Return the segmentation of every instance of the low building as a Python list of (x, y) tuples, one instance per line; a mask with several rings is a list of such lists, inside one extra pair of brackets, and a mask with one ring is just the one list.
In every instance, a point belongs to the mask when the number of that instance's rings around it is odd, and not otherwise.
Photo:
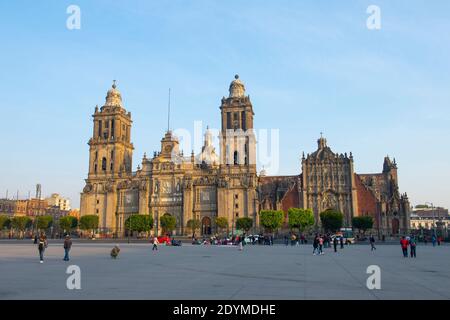
[(71, 209), (70, 204), (70, 200), (62, 197), (57, 193), (53, 193), (51, 196), (45, 199), (48, 203), (49, 206), (57, 206), (62, 210), (68, 211)]
[(15, 205), (15, 200), (4, 199), (0, 199), (0, 215), (4, 215), (12, 217), (13, 216), (14, 216), (15, 209), (16, 203)]

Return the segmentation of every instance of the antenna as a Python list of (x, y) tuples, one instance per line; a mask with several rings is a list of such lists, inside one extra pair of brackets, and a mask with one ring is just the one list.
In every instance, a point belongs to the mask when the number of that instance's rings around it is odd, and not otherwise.
[(168, 103), (168, 113), (167, 128), (168, 126), (167, 130), (169, 133), (170, 129), (170, 111), (171, 95), (171, 90), (169, 87)]

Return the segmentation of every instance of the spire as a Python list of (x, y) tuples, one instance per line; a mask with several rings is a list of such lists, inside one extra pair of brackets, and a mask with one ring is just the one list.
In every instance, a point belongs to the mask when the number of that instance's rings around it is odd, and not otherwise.
[(244, 97), (245, 91), (245, 87), (241, 80), (239, 80), (239, 75), (236, 74), (235, 76), (235, 80), (232, 81), (229, 88), (229, 97), (232, 98)]
[(327, 141), (324, 137), (323, 139), (323, 134), (324, 133), (320, 132), (320, 138), (317, 140), (318, 144), (318, 149), (324, 149), (327, 145)]

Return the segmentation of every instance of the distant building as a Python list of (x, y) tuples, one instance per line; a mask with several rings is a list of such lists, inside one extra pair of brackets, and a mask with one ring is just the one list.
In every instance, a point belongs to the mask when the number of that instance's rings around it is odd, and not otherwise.
[(422, 205), (418, 205), (420, 206), (416, 206), (412, 212), (412, 214), (419, 216), (417, 217), (430, 218), (440, 218), (449, 217), (448, 209), (447, 209), (440, 207), (430, 207)]
[(25, 216), (27, 212), (27, 200), (20, 200), (4, 199), (0, 199), (0, 215), (17, 216)]
[(25, 201), (27, 201), (26, 215), (29, 216), (35, 216), (46, 215), (46, 211), (49, 206), (47, 200), (33, 198)]
[(62, 210), (68, 211), (71, 209), (70, 204), (70, 200), (62, 197), (57, 193), (53, 193), (51, 196), (45, 199), (48, 203), (49, 206), (57, 206)]
[(0, 199), (0, 215), (14, 216), (15, 208), (15, 200), (4, 199)]

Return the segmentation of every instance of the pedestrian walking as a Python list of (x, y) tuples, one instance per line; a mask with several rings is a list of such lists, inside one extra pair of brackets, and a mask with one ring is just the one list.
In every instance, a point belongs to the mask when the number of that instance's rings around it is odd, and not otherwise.
[(288, 246), (288, 236), (286, 235), (285, 234), (284, 239), (285, 246)]
[(433, 247), (437, 246), (436, 245), (436, 237), (433, 233), (432, 238), (433, 239), (431, 239)]
[(402, 236), (401, 241), (400, 239), (400, 243), (402, 250), (404, 258), (407, 258), (408, 256), (408, 240), (404, 237), (406, 236)]
[(44, 252), (48, 245), (47, 238), (45, 234), (46, 233), (41, 232), (38, 242), (38, 248), (40, 260), (40, 264), (44, 262)]
[(344, 240), (343, 236), (340, 236), (340, 241), (339, 239), (340, 243), (340, 248), (343, 249), (344, 247)]
[(338, 240), (337, 242), (337, 237), (334, 237), (333, 242), (334, 252), (337, 252), (337, 246)]
[(152, 251), (156, 250), (156, 251), (158, 250), (158, 246), (159, 242), (157, 237), (155, 236), (153, 240), (153, 244)]
[(318, 236), (316, 235), (313, 241), (313, 255), (316, 255), (316, 251), (318, 251), (318, 247), (319, 243)]
[(72, 241), (69, 235), (66, 235), (64, 242), (64, 245), (63, 245), (65, 253), (63, 261), (69, 261), (69, 252), (71, 248), (72, 244)]
[(411, 236), (410, 239), (409, 243), (410, 247), (410, 257), (413, 258), (413, 257), (416, 258), (416, 244), (417, 246), (416, 240), (414, 236)]
[(371, 247), (371, 251), (372, 251), (376, 250), (375, 243), (375, 239), (373, 235), (371, 235), (369, 239)]
[(323, 255), (324, 254), (323, 251), (324, 240), (322, 236), (319, 236), (319, 255)]

